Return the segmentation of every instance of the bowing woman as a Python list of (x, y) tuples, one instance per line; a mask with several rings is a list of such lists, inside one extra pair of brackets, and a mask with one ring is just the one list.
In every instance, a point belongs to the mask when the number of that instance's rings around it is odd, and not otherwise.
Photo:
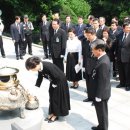
[(80, 66), (81, 62), (81, 56), (82, 58), (81, 53), (82, 51), (81, 42), (76, 36), (75, 30), (72, 28), (68, 30), (68, 34), (69, 38), (68, 38), (66, 46), (66, 50), (64, 59), (66, 63), (66, 76), (68, 81), (72, 81), (73, 83), (73, 85), (69, 88), (74, 88), (74, 89), (78, 88), (79, 84), (78, 85), (78, 81), (82, 79), (82, 74), (80, 69), (79, 72), (76, 73), (75, 67), (78, 63)]
[(57, 118), (60, 116), (65, 116), (69, 114), (70, 106), (70, 99), (68, 86), (66, 78), (64, 73), (55, 65), (49, 62), (47, 62), (41, 61), (39, 57), (34, 56), (27, 59), (25, 65), (27, 70), (36, 71), (38, 71), (38, 77), (35, 86), (40, 87), (41, 83), (42, 83), (43, 77), (48, 77), (49, 81), (50, 79), (49, 96), (49, 102), (50, 100), (49, 109), (49, 116), (44, 120), (49, 122), (47, 123), (49, 123), (53, 122), (59, 119)]

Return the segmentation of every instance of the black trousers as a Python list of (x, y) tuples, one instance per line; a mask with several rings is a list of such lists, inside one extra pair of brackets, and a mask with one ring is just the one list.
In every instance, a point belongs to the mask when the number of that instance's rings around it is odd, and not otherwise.
[(51, 51), (50, 53), (49, 41), (48, 42), (46, 38), (44, 41), (42, 39), (43, 46), (44, 54), (48, 59), (48, 55), (50, 55)]
[(88, 99), (90, 100), (94, 99), (92, 98), (93, 96), (93, 91), (91, 85), (91, 74), (89, 74), (85, 71), (86, 84), (87, 92)]
[(52, 56), (52, 60), (55, 65), (57, 65), (64, 73), (64, 69), (63, 58), (54, 58), (54, 56)]
[(22, 47), (23, 41), (21, 39), (17, 42), (15, 42), (14, 46), (15, 44), (15, 49), (16, 57), (22, 56), (23, 48)]
[(115, 76), (116, 77), (118, 73), (117, 61), (115, 60), (113, 60), (113, 76)]
[(0, 45), (1, 55), (4, 56), (5, 56), (5, 53), (3, 45), (3, 40), (1, 35), (0, 38)]
[(118, 66), (119, 76), (120, 84), (123, 86), (130, 87), (130, 62), (126, 63), (122, 63), (121, 61), (118, 61)]
[(98, 102), (94, 101), (94, 104), (96, 111), (98, 122), (99, 123), (98, 128), (102, 130), (108, 130), (108, 105), (107, 104), (108, 100), (104, 100), (100, 102)]
[(26, 54), (26, 49), (28, 45), (28, 53), (31, 54), (32, 54), (32, 35), (25, 35), (25, 41), (23, 47), (23, 54)]

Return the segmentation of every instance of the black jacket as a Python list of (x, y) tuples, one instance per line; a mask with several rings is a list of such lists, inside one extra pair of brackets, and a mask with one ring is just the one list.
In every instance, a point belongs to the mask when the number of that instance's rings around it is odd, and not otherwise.
[(55, 35), (53, 31), (53, 36), (51, 38), (51, 46), (52, 54), (54, 57), (55, 58), (60, 58), (60, 55), (65, 55), (66, 41), (67, 39), (66, 32), (62, 29), (60, 27)]
[(91, 84), (92, 82), (91, 86), (93, 90), (93, 94), (92, 96), (94, 100), (96, 96), (97, 97), (103, 99), (101, 100), (105, 100), (109, 99), (109, 98), (111, 95), (111, 91), (110, 76), (110, 62), (109, 58), (106, 54), (103, 56), (98, 60), (96, 65), (95, 68), (94, 68), (91, 76), (92, 76), (91, 80), (92, 80)]

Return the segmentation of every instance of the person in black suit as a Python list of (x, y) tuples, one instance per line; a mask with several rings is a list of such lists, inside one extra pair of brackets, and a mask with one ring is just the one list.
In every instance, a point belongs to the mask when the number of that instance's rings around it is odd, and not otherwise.
[(15, 23), (12, 24), (10, 28), (12, 40), (13, 40), (15, 47), (16, 59), (18, 60), (20, 59), (18, 58), (23, 59), (22, 53), (23, 51), (22, 45), (25, 40), (25, 34), (24, 33), (22, 24), (20, 22), (20, 16), (16, 16), (15, 19)]
[[(49, 39), (49, 29), (50, 23), (51, 22), (47, 21), (47, 18), (45, 14), (43, 14), (42, 17), (42, 22), (40, 24), (40, 40), (42, 40), (44, 52), (45, 57), (44, 55), (44, 59), (48, 58), (48, 56), (49, 56), (51, 52), (50, 53)], [(49, 48), (49, 52), (48, 50)]]
[(118, 23), (116, 21), (112, 21), (111, 23), (111, 27), (109, 31), (110, 37), (113, 41), (112, 49), (113, 57), (114, 55), (113, 62), (113, 77), (117, 77), (118, 71), (117, 63), (117, 59), (115, 59), (115, 55), (116, 45), (116, 40), (118, 36), (122, 31), (121, 29), (118, 29)]
[(66, 34), (68, 34), (68, 31), (69, 29), (74, 27), (74, 26), (71, 22), (71, 16), (66, 16), (66, 22), (64, 23), (62, 23), (61, 27), (64, 31), (65, 29)]
[(106, 21), (105, 17), (99, 17), (99, 19), (100, 29), (102, 29), (102, 30), (108, 26), (105, 25)]
[(59, 27), (59, 21), (58, 19), (54, 19), (52, 22), (52, 26), (54, 30), (53, 32), (53, 36), (51, 38), (51, 52), (53, 63), (56, 65), (64, 72), (63, 58), (65, 54), (66, 42), (67, 38), (66, 33), (64, 30)]
[(95, 57), (97, 57), (98, 60), (96, 65), (92, 72), (92, 82), (91, 86), (93, 90), (93, 99), (96, 112), (98, 120), (98, 126), (96, 127), (94, 126), (90, 129), (95, 130), (108, 130), (108, 101), (111, 95), (111, 91), (110, 76), (110, 62), (109, 58), (106, 54), (105, 49), (106, 46), (103, 40), (98, 40), (98, 42), (95, 42), (92, 46), (92, 51)]
[(124, 23), (123, 26), (123, 32), (121, 33), (120, 34), (117, 39), (116, 55), (118, 64), (119, 76), (120, 83), (117, 87), (117, 88), (124, 87), (125, 87), (127, 91), (130, 90), (130, 23), (128, 22), (126, 23)]
[(27, 54), (26, 53), (26, 49), (28, 45), (28, 52), (31, 56), (32, 54), (32, 30), (34, 30), (34, 29), (33, 25), (31, 21), (29, 21), (29, 19), (28, 15), (24, 15), (24, 22), (21, 24), (23, 24), (23, 28), (25, 35), (25, 40), (23, 48), (23, 55)]
[(93, 55), (92, 52), (92, 47), (91, 49), (92, 44), (93, 44), (99, 40), (96, 36), (96, 32), (94, 28), (90, 27), (86, 28), (84, 30), (84, 35), (86, 39), (85, 38), (82, 42), (82, 47), (83, 61), (83, 65), (85, 69), (85, 78), (86, 80), (87, 94), (88, 97), (82, 101), (84, 102), (88, 102), (93, 100), (92, 97), (93, 90), (91, 88), (91, 75), (92, 71), (94, 68), (96, 64), (97, 60)]
[(81, 40), (84, 34), (84, 29), (86, 26), (87, 25), (82, 22), (84, 21), (81, 15), (80, 17), (79, 15), (78, 20), (78, 24), (75, 25), (76, 36), (77, 36), (79, 40)]
[[(61, 27), (62, 23), (63, 23), (60, 19), (59, 13), (55, 13), (52, 15), (52, 19), (50, 23), (49, 30), (49, 35), (50, 39), (49, 42), (50, 50), (52, 53), (52, 49), (51, 46), (52, 48), (51, 42), (51, 38), (54, 34), (54, 30), (52, 26), (52, 22), (55, 18), (56, 19), (59, 21), (59, 29)], [(53, 56), (49, 55), (49, 59), (50, 58)]]
[(102, 37), (102, 29), (100, 29), (99, 24), (99, 20), (100, 19), (97, 18), (93, 19), (93, 27), (96, 31), (96, 35), (98, 39), (102, 39), (103, 35)]
[(88, 18), (88, 24), (87, 22), (86, 27), (93, 27), (93, 21), (95, 17), (93, 15), (89, 15)]
[(49, 62), (47, 62), (41, 61), (39, 57), (34, 56), (27, 59), (25, 65), (27, 70), (37, 71), (38, 73), (38, 77), (35, 86), (40, 87), (44, 76), (50, 80), (49, 95), (49, 103), (50, 101), (49, 108), (49, 116), (44, 120), (49, 122), (47, 123), (49, 123), (53, 122), (59, 119), (57, 118), (60, 116), (67, 116), (69, 114), (70, 106), (70, 99), (69, 90), (66, 77), (64, 73), (55, 65)]

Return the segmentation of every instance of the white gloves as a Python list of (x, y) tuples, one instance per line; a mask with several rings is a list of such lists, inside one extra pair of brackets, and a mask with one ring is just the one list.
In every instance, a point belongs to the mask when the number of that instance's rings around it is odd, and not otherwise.
[(55, 88), (58, 86), (53, 84), (52, 83), (52, 87)]
[(97, 102), (101, 102), (103, 100), (99, 99), (101, 98), (95, 97), (95, 101)]
[(64, 58), (64, 55), (60, 55), (60, 58)]

